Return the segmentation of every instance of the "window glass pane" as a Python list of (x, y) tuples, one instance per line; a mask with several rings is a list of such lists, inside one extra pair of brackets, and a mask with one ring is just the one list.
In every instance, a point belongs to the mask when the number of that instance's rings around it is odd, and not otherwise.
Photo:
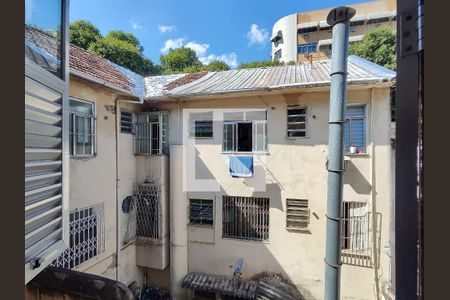
[(235, 124), (226, 124), (228, 123), (224, 124), (224, 131), (223, 146), (223, 150), (226, 151), (234, 151), (235, 149), (235, 143), (234, 145), (235, 139)]
[(288, 130), (295, 129), (305, 129), (305, 123), (302, 124), (298, 123), (289, 123), (288, 126)]
[(266, 149), (266, 123), (253, 123), (255, 131), (254, 135), (255, 139), (254, 144), (254, 151), (265, 151)]
[(61, 36), (62, 0), (25, 0), (25, 56), (53, 74), (61, 78)]
[(71, 99), (69, 101), (70, 111), (80, 113), (80, 114), (93, 115), (93, 103), (83, 101), (79, 101)]

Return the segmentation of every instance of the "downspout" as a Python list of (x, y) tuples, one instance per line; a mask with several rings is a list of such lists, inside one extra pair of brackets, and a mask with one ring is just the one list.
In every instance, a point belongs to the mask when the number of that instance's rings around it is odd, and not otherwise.
[(120, 244), (120, 210), (121, 208), (119, 198), (119, 184), (120, 180), (119, 175), (119, 142), (118, 140), (119, 136), (118, 132), (119, 128), (119, 120), (118, 115), (120, 111), (120, 103), (119, 99), (115, 99), (115, 146), (116, 154), (115, 158), (116, 180), (116, 188), (115, 192), (116, 204), (116, 281), (119, 281), (120, 275), (119, 269), (120, 263), (120, 253), (121, 249)]
[(328, 177), (327, 188), (326, 240), (325, 259), (325, 290), (324, 292), (326, 300), (336, 300), (340, 299), (341, 254), (341, 230), (344, 160), (344, 145), (343, 141), (344, 115), (346, 100), (348, 42), (349, 38), (349, 21), (356, 11), (352, 8), (343, 6), (331, 10), (327, 18), (327, 22), (332, 28), (333, 34), (332, 49), (331, 70), (329, 126), (329, 160), (327, 164)]
[(373, 248), (374, 270), (374, 278), (376, 294), (376, 300), (380, 299), (379, 271), (379, 260), (378, 255), (379, 247), (377, 237), (377, 218), (376, 195), (376, 182), (375, 159), (375, 145), (373, 132), (373, 120), (374, 116), (373, 109), (373, 98), (374, 90), (373, 87), (370, 91), (370, 126), (371, 148), (371, 162), (370, 166), (371, 170), (371, 183), (372, 187), (371, 191), (371, 195), (372, 209), (371, 207), (372, 215), (371, 213), (372, 219), (371, 218), (372, 226), (372, 242)]

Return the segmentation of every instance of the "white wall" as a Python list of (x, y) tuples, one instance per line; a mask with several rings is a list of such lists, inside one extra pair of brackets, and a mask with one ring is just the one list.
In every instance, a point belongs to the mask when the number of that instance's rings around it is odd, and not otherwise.
[[(329, 94), (325, 92), (315, 92), (284, 95), (261, 96), (212, 100), (214, 99), (181, 102), (182, 108), (267, 108), (268, 116), (268, 145), (266, 183), (267, 191), (256, 193), (242, 179), (230, 177), (221, 149), (222, 145), (222, 130), (220, 126), (214, 128), (214, 139), (197, 142), (196, 148), (199, 154), (199, 159), (196, 167), (208, 172), (220, 181), (220, 192), (188, 192), (188, 198), (200, 197), (214, 199), (215, 203), (215, 214), (214, 227), (187, 226), (189, 243), (188, 248), (188, 264), (189, 272), (204, 272), (231, 276), (232, 272), (229, 266), (234, 264), (241, 257), (247, 263), (243, 276), (247, 278), (259, 272), (270, 271), (279, 272), (291, 280), (301, 289), (305, 289), (318, 299), (323, 299), (324, 269), (326, 194), (327, 172), (325, 166), (328, 150), (328, 108)], [(368, 108), (367, 125), (367, 139), (368, 155), (351, 158), (351, 166), (345, 174), (344, 199), (348, 201), (367, 201), (370, 210), (375, 209), (382, 214), (381, 249), (389, 243), (389, 208), (391, 199), (390, 192), (390, 106), (388, 89), (364, 89), (348, 91), (348, 103), (366, 103)], [(270, 237), (268, 242), (245, 241), (222, 238), (222, 195), (270, 197)], [(361, 298), (366, 299), (375, 299), (374, 290), (375, 269), (348, 265), (342, 265), (342, 293), (343, 299)], [(286, 198), (301, 198), (309, 200), (311, 219), (308, 232), (287, 231), (286, 226)], [(286, 105), (300, 104), (308, 106), (308, 138), (286, 139)], [(179, 144), (177, 104), (159, 104), (160, 110), (170, 110), (170, 143)], [(381, 267), (377, 270), (381, 281), (385, 280), (388, 269), (387, 256), (381, 251)], [(180, 204), (172, 202), (171, 206)]]
[(283, 43), (280, 43), (276, 48), (272, 42), (272, 49), (271, 54), (273, 60), (274, 54), (277, 50), (281, 49), (282, 55), (280, 60), (286, 62), (293, 61), (297, 61), (297, 14), (292, 14), (278, 20), (274, 25), (272, 29), (272, 36), (276, 34), (279, 31), (281, 31), (283, 36)]

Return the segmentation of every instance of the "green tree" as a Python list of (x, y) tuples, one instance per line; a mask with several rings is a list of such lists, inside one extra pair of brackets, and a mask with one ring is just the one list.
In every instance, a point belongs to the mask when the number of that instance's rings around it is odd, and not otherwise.
[(238, 69), (242, 69), (255, 68), (264, 67), (279, 66), (283, 66), (284, 64), (284, 63), (278, 60), (273, 60), (275, 61), (266, 60), (268, 61), (255, 61), (247, 63), (242, 63), (237, 66)]
[(361, 41), (352, 43), (349, 46), (349, 54), (356, 55), (375, 63), (390, 69), (396, 70), (396, 34), (389, 26), (383, 26), (382, 27), (376, 28), (366, 32), (363, 39)]
[(159, 73), (158, 68), (153, 65), (152, 61), (143, 55), (137, 46), (126, 41), (117, 38), (112, 35), (108, 35), (89, 45), (88, 50), (101, 56), (117, 64), (142, 75), (153, 75)]
[(71, 23), (69, 28), (70, 32), (70, 43), (71, 43), (84, 49), (88, 49), (89, 45), (97, 41), (102, 38), (102, 36), (98, 28), (92, 23), (86, 20), (79, 20)]
[(121, 30), (112, 30), (111, 32), (110, 30), (106, 36), (107, 37), (115, 38), (131, 44), (138, 48), (140, 51), (141, 53), (144, 50), (140, 43), (139, 39), (132, 34), (130, 33), (125, 32)]
[(192, 70), (195, 70), (195, 68), (203, 66), (193, 49), (185, 47), (180, 47), (182, 48), (170, 49), (169, 48), (169, 52), (165, 55), (160, 55), (160, 60), (161, 66), (165, 74), (180, 73), (184, 72), (185, 69), (191, 67)]
[(211, 61), (206, 67), (207, 70), (211, 72), (221, 71), (225, 71), (230, 69), (229, 64), (228, 66), (225, 62), (218, 60), (213, 60), (215, 61)]

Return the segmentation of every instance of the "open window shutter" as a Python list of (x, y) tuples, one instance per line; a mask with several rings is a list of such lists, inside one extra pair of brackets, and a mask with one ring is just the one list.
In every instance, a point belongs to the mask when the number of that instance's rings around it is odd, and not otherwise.
[(67, 187), (63, 178), (63, 171), (66, 172), (67, 146), (62, 145), (68, 141), (67, 134), (63, 129), (68, 129), (68, 116), (63, 119), (63, 108), (68, 105), (62, 84), (56, 82), (47, 86), (36, 81), (26, 75), (25, 80), (25, 193), (24, 197), (25, 213), (25, 284), (49, 264), (65, 249), (68, 236), (67, 203)]

